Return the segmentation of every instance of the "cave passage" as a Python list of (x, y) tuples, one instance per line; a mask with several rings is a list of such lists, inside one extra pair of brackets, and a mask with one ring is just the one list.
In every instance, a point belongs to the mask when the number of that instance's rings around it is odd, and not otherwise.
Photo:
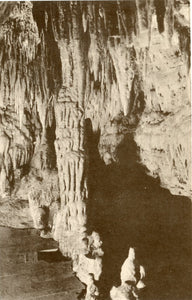
[(147, 175), (144, 167), (138, 163), (137, 147), (131, 134), (126, 135), (117, 148), (118, 163), (114, 163), (110, 165), (106, 166), (100, 158), (98, 150), (99, 133), (95, 135), (89, 128), (88, 133), (88, 144), (90, 159), (89, 181), (90, 189), (90, 203), (88, 219), (90, 219), (95, 231), (100, 232), (103, 243), (103, 248), (105, 253), (103, 261), (103, 271), (101, 280), (101, 287), (103, 295), (103, 300), (108, 298), (110, 288), (114, 285), (117, 286), (120, 284), (120, 272), (121, 266), (127, 256), (129, 247), (133, 246), (137, 248), (140, 262), (146, 268), (146, 289), (143, 295), (143, 299), (152, 300), (182, 300), (189, 300), (191, 296), (191, 227), (191, 203), (189, 199), (184, 197), (171, 195), (169, 191), (160, 187), (159, 181)]

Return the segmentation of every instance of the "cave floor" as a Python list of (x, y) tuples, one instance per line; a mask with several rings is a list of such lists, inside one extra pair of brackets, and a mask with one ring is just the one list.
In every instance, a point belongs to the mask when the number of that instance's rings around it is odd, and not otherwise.
[(82, 285), (73, 275), (71, 267), (71, 261), (56, 257), (53, 260), (49, 259), (48, 255), (42, 259), (42, 254), (40, 255), (38, 251), (57, 248), (57, 243), (50, 239), (44, 239), (40, 237), (37, 230), (31, 229), (16, 229), (5, 227), (0, 227), (0, 300), (16, 299), (20, 300), (33, 299), (37, 299), (56, 300), (60, 299), (67, 300), (75, 300), (82, 289)]

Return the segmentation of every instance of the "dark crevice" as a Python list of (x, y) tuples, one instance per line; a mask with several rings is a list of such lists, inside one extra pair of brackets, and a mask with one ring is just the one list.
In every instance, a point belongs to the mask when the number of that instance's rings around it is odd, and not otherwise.
[(53, 117), (52, 125), (47, 127), (46, 133), (46, 137), (48, 148), (48, 152), (49, 168), (51, 169), (55, 169), (57, 168), (56, 161), (56, 155), (54, 143), (56, 138), (55, 129), (56, 131), (56, 124), (55, 117)]
[(166, 8), (165, 5), (165, 1), (163, 0), (154, 0), (154, 3), (156, 11), (158, 25), (158, 29), (161, 34), (164, 30), (164, 20)]

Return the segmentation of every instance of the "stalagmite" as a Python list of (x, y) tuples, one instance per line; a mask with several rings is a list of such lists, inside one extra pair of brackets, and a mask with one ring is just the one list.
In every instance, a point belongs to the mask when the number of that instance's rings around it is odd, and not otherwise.
[(111, 299), (114, 300), (119, 300), (117, 299), (125, 300), (140, 299), (139, 292), (139, 290), (142, 290), (145, 286), (143, 280), (145, 277), (145, 270), (143, 266), (138, 263), (140, 262), (137, 261), (134, 248), (130, 247), (127, 259), (124, 262), (121, 268), (120, 278), (121, 280), (121, 284), (118, 288), (113, 286), (110, 292)]
[(130, 247), (127, 259), (124, 262), (121, 268), (121, 275), (120, 273), (121, 280), (121, 284), (123, 284), (127, 282), (132, 282), (137, 288), (143, 286), (141, 287), (145, 287), (144, 283), (142, 281), (145, 276), (145, 271), (143, 266), (139, 264), (136, 258), (134, 248)]

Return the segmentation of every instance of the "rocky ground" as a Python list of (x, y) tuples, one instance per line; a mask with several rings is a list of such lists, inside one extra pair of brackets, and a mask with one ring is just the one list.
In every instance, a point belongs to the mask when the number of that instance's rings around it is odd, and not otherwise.
[(0, 242), (0, 268), (1, 272), (0, 277), (0, 298), (3, 300), (12, 300), (10, 299), (25, 300), (34, 299), (47, 300), (58, 299), (73, 300), (77, 299), (78, 295), (81, 291), (83, 287), (77, 278), (74, 277), (71, 266), (71, 261), (62, 261), (61, 257), (52, 256), (50, 260), (47, 258), (40, 256), (39, 251), (49, 249), (53, 249), (58, 247), (57, 243), (53, 240), (40, 238), (38, 233), (36, 230), (28, 229), (15, 229), (4, 227), (0, 227), (0, 233), (1, 237)]

